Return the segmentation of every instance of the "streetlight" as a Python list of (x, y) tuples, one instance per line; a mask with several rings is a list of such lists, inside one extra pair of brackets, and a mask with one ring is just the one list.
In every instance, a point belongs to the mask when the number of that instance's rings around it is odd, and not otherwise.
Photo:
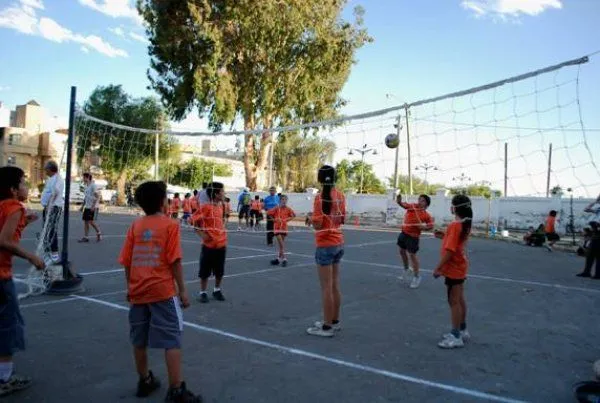
[(424, 163), (424, 164), (419, 165), (414, 169), (417, 171), (425, 171), (425, 178), (426, 192), (428, 195), (429, 191), (429, 185), (427, 181), (428, 179), (428, 174), (429, 170), (431, 170), (436, 171), (440, 169), (436, 166), (428, 163)]
[(471, 181), (472, 179), (463, 173), (462, 172), (459, 176), (455, 177), (452, 178), (453, 181), (461, 183), (460, 184), (460, 188), (463, 189), (463, 193), (466, 194), (466, 188), (465, 184)]
[(349, 155), (353, 155), (355, 151), (361, 154), (361, 172), (360, 189), (359, 193), (363, 194), (364, 174), (364, 159), (366, 154), (372, 153), (373, 155), (377, 155), (377, 151), (375, 148), (371, 148), (366, 145), (368, 144), (364, 144), (362, 148), (359, 149), (355, 148), (350, 148)]

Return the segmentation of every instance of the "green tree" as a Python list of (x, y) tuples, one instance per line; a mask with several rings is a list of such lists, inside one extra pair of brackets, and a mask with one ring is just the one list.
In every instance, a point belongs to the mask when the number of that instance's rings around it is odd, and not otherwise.
[(553, 195), (558, 195), (562, 196), (564, 193), (564, 191), (560, 185), (556, 185), (558, 186), (554, 186), (550, 191), (550, 194)]
[(151, 85), (158, 93), (173, 119), (181, 119), (195, 107), (201, 116), (208, 115), (209, 124), (213, 131), (241, 119), (245, 130), (259, 130), (259, 134), (246, 134), (244, 140), (244, 160), (247, 186), (256, 191), (258, 173), (266, 168), (273, 141), (272, 132), (267, 130), (282, 125), (311, 122), (334, 117), (345, 102), (339, 95), (350, 73), (356, 50), (371, 40), (362, 26), (363, 9), (356, 7), (354, 23), (345, 22), (340, 16), (348, 0), (241, 0), (233, 1), (211, 0), (138, 0), (138, 9), (146, 22), (151, 66), (148, 73)]
[(291, 190), (297, 192), (302, 192), (309, 187), (317, 187), (317, 173), (319, 166), (332, 159), (336, 147), (334, 142), (320, 137), (315, 134), (292, 132), (285, 132), (279, 136), (275, 146), (274, 163), (274, 168), (277, 173), (277, 182), (286, 190)]
[(345, 159), (336, 164), (337, 180), (336, 187), (344, 191), (352, 191), (361, 192), (361, 175), (362, 177), (362, 193), (384, 194), (386, 189), (384, 185), (377, 177), (373, 170), (373, 166), (358, 160), (350, 161)]
[[(446, 187), (442, 184), (434, 183), (430, 183), (418, 177), (413, 176), (413, 194), (424, 194), (433, 195), (438, 189)], [(388, 177), (387, 180), (388, 186), (391, 188), (397, 188), (401, 194), (409, 194), (409, 179), (407, 175), (398, 175), (398, 182), (397, 186), (394, 186), (394, 177)]]
[(233, 173), (230, 166), (228, 165), (198, 158), (194, 158), (180, 165), (176, 165), (171, 177), (172, 177), (170, 183), (175, 185), (187, 187), (193, 189), (199, 189), (202, 183), (212, 181), (214, 176), (230, 177)]
[[(148, 133), (134, 132), (119, 129), (113, 130), (100, 125), (90, 125), (88, 120), (78, 118), (76, 127), (77, 155), (78, 163), (82, 163), (86, 156), (93, 154), (99, 158), (103, 173), (112, 184), (116, 184), (117, 192), (117, 203), (121, 205), (125, 204), (125, 187), (127, 182), (146, 179), (148, 171), (154, 162), (155, 148), (155, 133)], [(121, 125), (146, 129), (164, 129), (167, 125), (167, 116), (159, 102), (154, 98), (150, 97), (140, 98), (133, 98), (124, 91), (121, 85), (98, 86), (84, 104), (83, 109), (86, 114), (104, 120)], [(179, 149), (172, 139), (162, 133), (159, 137), (159, 159), (173, 158), (173, 154)]]
[(492, 189), (486, 182), (480, 182), (473, 184), (469, 185), (465, 188), (466, 187), (455, 187), (450, 189), (450, 194), (465, 194), (469, 196), (483, 197), (487, 198), (494, 197), (501, 197), (502, 193), (501, 191)]

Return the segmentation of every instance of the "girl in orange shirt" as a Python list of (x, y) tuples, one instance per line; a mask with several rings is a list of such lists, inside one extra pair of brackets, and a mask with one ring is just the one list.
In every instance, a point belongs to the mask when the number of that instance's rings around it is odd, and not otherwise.
[(285, 256), (285, 239), (288, 233), (288, 222), (295, 217), (295, 213), (291, 208), (287, 206), (288, 197), (283, 194), (280, 198), (280, 205), (268, 211), (267, 214), (273, 218), (274, 224), (274, 234), (277, 240), (279, 249), (277, 257), (271, 261), (271, 265), (278, 265), (281, 263), (282, 268), (287, 266), (287, 260)]
[(190, 193), (186, 193), (184, 197), (184, 199), (182, 203), (182, 208), (183, 212), (182, 221), (185, 225), (191, 216), (192, 212), (191, 194)]
[(447, 295), (451, 313), (452, 331), (448, 334), (444, 335), (442, 341), (438, 342), (439, 347), (447, 349), (463, 347), (465, 341), (470, 338), (466, 325), (466, 316), (467, 308), (464, 296), (464, 282), (467, 276), (468, 264), (464, 249), (471, 231), (473, 213), (470, 199), (465, 195), (456, 195), (452, 200), (451, 210), (456, 220), (450, 223), (445, 233), (441, 231), (436, 231), (435, 236), (442, 239), (441, 258), (433, 273), (434, 279), (444, 275), (447, 288)]
[(316, 231), (316, 262), (318, 267), (323, 309), (323, 320), (315, 322), (315, 324), (307, 329), (307, 334), (324, 337), (332, 337), (335, 330), (341, 330), (339, 318), (341, 301), (341, 294), (339, 284), (339, 271), (341, 260), (344, 254), (344, 238), (340, 226), (344, 224), (346, 211), (344, 195), (335, 188), (336, 172), (333, 167), (325, 165), (319, 169), (318, 180), (322, 187), (322, 192), (315, 197), (312, 216), (312, 224)]
[(173, 199), (171, 200), (170, 207), (170, 211), (171, 218), (176, 219), (178, 218), (179, 208), (180, 210), (181, 199), (180, 201), (179, 193), (175, 193)]

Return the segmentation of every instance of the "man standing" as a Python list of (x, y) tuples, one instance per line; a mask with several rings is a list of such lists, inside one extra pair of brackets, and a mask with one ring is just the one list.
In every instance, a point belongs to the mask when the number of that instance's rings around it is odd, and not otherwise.
[[(264, 210), (268, 212), (268, 211), (273, 209), (279, 206), (280, 202), (280, 198), (276, 193), (276, 187), (269, 187), (269, 196), (264, 198)], [(266, 225), (267, 233), (267, 245), (271, 246), (273, 245), (274, 231), (273, 233), (274, 227), (274, 221), (273, 217), (267, 214), (267, 221)]]
[(48, 246), (51, 256), (52, 262), (56, 263), (60, 262), (60, 257), (58, 253), (58, 225), (60, 220), (60, 216), (64, 205), (64, 182), (58, 171), (58, 166), (55, 161), (51, 160), (45, 164), (44, 168), (47, 178), (41, 197), (41, 202), (43, 209), (43, 213), (44, 229), (42, 242), (44, 242), (44, 251), (48, 253)]
[(82, 218), (84, 222), (84, 237), (77, 242), (84, 243), (89, 242), (88, 236), (89, 232), (89, 227), (92, 226), (96, 232), (97, 243), (101, 241), (101, 231), (95, 222), (98, 212), (99, 193), (90, 173), (83, 173), (83, 181), (85, 185), (84, 197), (83, 214)]

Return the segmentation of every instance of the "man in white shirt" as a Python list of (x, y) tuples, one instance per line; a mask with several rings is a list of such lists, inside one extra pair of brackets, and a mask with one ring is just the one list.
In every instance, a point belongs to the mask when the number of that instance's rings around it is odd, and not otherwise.
[(83, 174), (83, 181), (85, 185), (84, 195), (83, 212), (82, 218), (84, 222), (84, 237), (77, 242), (84, 243), (89, 242), (88, 236), (89, 232), (89, 227), (92, 226), (96, 232), (97, 243), (101, 241), (101, 231), (95, 222), (98, 211), (98, 205), (100, 197), (96, 184), (94, 183), (92, 175), (87, 172)]
[(43, 207), (43, 214), (44, 226), (46, 230), (44, 233), (44, 248), (47, 253), (49, 247), (51, 258), (54, 263), (58, 263), (60, 259), (58, 252), (58, 225), (60, 221), (60, 217), (64, 204), (64, 182), (58, 171), (58, 165), (55, 161), (51, 160), (44, 165), (45, 174), (48, 176), (41, 197), (41, 203)]

